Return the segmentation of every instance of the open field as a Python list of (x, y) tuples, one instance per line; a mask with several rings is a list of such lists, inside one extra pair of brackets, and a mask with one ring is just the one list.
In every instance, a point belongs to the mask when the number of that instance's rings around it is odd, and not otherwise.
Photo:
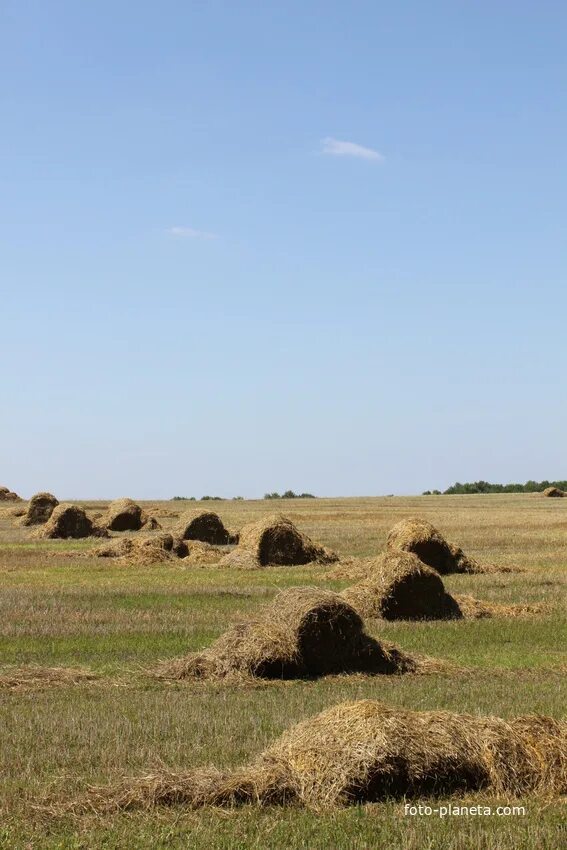
[[(529, 713), (565, 715), (566, 627), (567, 501), (522, 494), (479, 496), (187, 503), (179, 502), (143, 503), (168, 530), (180, 512), (201, 506), (217, 511), (231, 530), (276, 509), (286, 513), (308, 536), (347, 557), (376, 554), (383, 548), (388, 530), (401, 518), (417, 515), (428, 519), (479, 561), (521, 568), (524, 572), (444, 576), (447, 590), (503, 603), (545, 603), (545, 613), (522, 618), (418, 623), (368, 621), (369, 634), (394, 642), (404, 650), (430, 655), (467, 668), (466, 672), (422, 677), (348, 676), (251, 686), (216, 683), (164, 683), (148, 678), (143, 671), (159, 662), (207, 646), (229, 626), (253, 612), (282, 588), (304, 583), (340, 590), (350, 582), (325, 579), (328, 567), (289, 567), (231, 571), (214, 566), (186, 568), (182, 561), (135, 568), (88, 555), (100, 541), (41, 541), (17, 525), (6, 509), (0, 510), (0, 673), (26, 665), (85, 668), (97, 675), (93, 681), (0, 689), (0, 848), (184, 848), (370, 848), (554, 848), (560, 847), (561, 804), (526, 799), (526, 816), (445, 818), (404, 816), (403, 802), (389, 802), (316, 815), (305, 810), (249, 807), (235, 811), (162, 809), (152, 812), (49, 820), (30, 807), (48, 796), (78, 795), (88, 784), (104, 784), (166, 766), (175, 772), (210, 763), (227, 768), (249, 760), (293, 723), (345, 699), (374, 698), (405, 707), (510, 716)], [(473, 795), (467, 802), (498, 805), (484, 795)], [(105, 503), (83, 503), (92, 512), (102, 511)]]

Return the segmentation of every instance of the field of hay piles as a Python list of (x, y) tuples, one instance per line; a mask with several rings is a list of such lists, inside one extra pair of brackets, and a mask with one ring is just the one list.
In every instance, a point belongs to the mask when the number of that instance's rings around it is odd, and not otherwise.
[[(11, 505), (0, 512), (0, 749), (2, 765), (0, 847), (110, 847), (114, 850), (197, 847), (218, 850), (254, 847), (359, 850), (364, 847), (523, 850), (559, 846), (565, 766), (566, 574), (567, 517), (565, 500), (522, 495), (290, 500), (283, 520), (268, 502), (218, 502), (214, 508), (225, 531), (243, 533), (238, 545), (179, 538), (178, 530), (186, 518), (177, 502), (136, 503), (138, 518), (159, 517), (160, 529), (147, 522), (134, 530), (106, 530), (110, 538), (45, 536), (67, 508), (51, 504), (51, 520), (22, 526)], [(387, 545), (391, 530), (409, 517), (416, 517), (438, 530), (459, 569), (459, 549), (483, 571), (441, 572), (404, 546)], [(408, 818), (404, 813), (404, 793), (417, 802), (524, 806), (526, 814), (514, 817)], [(95, 529), (103, 526), (110, 513), (107, 501), (75, 504)], [(196, 514), (211, 513), (207, 502), (194, 505)], [(447, 603), (457, 605), (461, 616), (447, 616)]]

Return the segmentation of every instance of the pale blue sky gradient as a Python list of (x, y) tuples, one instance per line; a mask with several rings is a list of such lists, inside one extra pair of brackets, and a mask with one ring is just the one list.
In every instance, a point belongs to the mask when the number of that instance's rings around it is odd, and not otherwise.
[(465, 480), (523, 481), (529, 478), (565, 478), (567, 260), (567, 6), (561, 2), (298, 2), (251, 2), (7, 0), (0, 6), (1, 133), (0, 138), (1, 412), (0, 482), (26, 495), (47, 488), (61, 498), (133, 496), (151, 498), (207, 494), (255, 496), (289, 488), (325, 495), (412, 493)]

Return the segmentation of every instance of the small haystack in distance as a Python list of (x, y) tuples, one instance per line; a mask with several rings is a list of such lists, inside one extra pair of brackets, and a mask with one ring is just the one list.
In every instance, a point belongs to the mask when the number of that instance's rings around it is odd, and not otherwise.
[(436, 570), (439, 574), (460, 573), (476, 573), (483, 572), (483, 568), (473, 559), (466, 556), (458, 546), (448, 543), (440, 533), (432, 524), (425, 520), (417, 518), (409, 518), (399, 522), (390, 530), (387, 540), (387, 549), (413, 552), (422, 562)]
[(34, 495), (30, 500), (27, 511), (22, 520), (22, 525), (27, 526), (38, 525), (46, 523), (59, 503), (55, 496), (47, 492), (41, 492)]
[(155, 518), (151, 517), (136, 503), (132, 499), (126, 498), (122, 498), (111, 502), (102, 523), (108, 529), (114, 531), (135, 531), (139, 530), (143, 527), (155, 529), (159, 529), (160, 525)]
[(538, 795), (546, 798), (559, 797), (567, 792), (567, 723), (543, 716), (525, 716), (512, 719), (437, 711), (416, 711), (390, 706), (373, 699), (341, 703), (290, 728), (251, 763), (226, 774), (210, 769), (180, 775), (165, 773), (148, 775), (113, 787), (91, 789), (78, 802), (61, 804), (62, 812), (108, 812), (180, 805), (196, 808), (205, 806), (266, 805), (301, 805), (320, 811), (348, 805), (404, 798), (416, 799), (482, 791), (507, 797)]
[(156, 672), (159, 677), (169, 679), (251, 677), (270, 679), (289, 679), (350, 672), (387, 673), (416, 672), (422, 665), (435, 664), (431, 661), (419, 661), (392, 647), (383, 646), (366, 634), (359, 614), (339, 594), (313, 587), (296, 587), (282, 591), (253, 620), (233, 626), (207, 649), (202, 652), (162, 664)]
[(240, 529), (239, 546), (223, 558), (221, 564), (226, 567), (247, 568), (251, 569), (269, 566), (288, 566), (303, 565), (314, 562), (328, 564), (338, 561), (338, 555), (322, 546), (316, 544), (298, 530), (290, 519), (278, 514), (271, 514)]
[(185, 557), (188, 553), (188, 547), (186, 543), (168, 533), (160, 533), (134, 538), (124, 537), (120, 539), (115, 539), (109, 543), (96, 549), (94, 554), (98, 557), (115, 558), (129, 565), (146, 566), (158, 563), (162, 563)]
[(115, 558), (125, 565), (132, 566), (150, 566), (155, 564), (181, 560), (180, 565), (187, 568), (204, 567), (218, 563), (224, 554), (224, 548), (218, 547), (199, 541), (185, 541), (165, 532), (156, 534), (139, 536), (135, 538), (125, 537), (114, 539), (108, 544), (94, 550), (97, 557)]
[(183, 514), (176, 528), (176, 533), (179, 538), (186, 540), (196, 540), (215, 545), (226, 545), (236, 542), (234, 538), (225, 527), (221, 519), (216, 513), (209, 511), (191, 511)]
[(50, 539), (85, 538), (90, 536), (103, 537), (109, 536), (107, 530), (98, 528), (87, 515), (83, 509), (78, 506), (69, 504), (59, 504), (54, 510), (49, 519), (40, 532), (42, 537)]
[(10, 502), (21, 501), (21, 499), (19, 495), (8, 488), (4, 486), (0, 486), (0, 501), (6, 501)]
[(565, 492), (557, 487), (551, 486), (543, 490), (543, 496), (554, 498), (560, 498), (565, 496)]
[(427, 566), (414, 553), (401, 551), (390, 551), (379, 557), (369, 564), (368, 578), (358, 584), (344, 590), (341, 594), (363, 617), (380, 617), (388, 620), (405, 619), (409, 620), (457, 618), (461, 616), (457, 603), (446, 591), (439, 573)]
[(183, 559), (183, 567), (205, 567), (214, 564), (218, 564), (226, 553), (225, 547), (217, 546), (198, 540), (184, 541), (188, 549), (188, 554)]

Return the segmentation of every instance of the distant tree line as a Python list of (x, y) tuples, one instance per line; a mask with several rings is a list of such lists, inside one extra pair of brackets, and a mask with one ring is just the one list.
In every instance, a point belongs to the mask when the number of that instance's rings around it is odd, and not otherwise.
[(472, 494), (511, 493), (519, 493), (524, 492), (529, 493), (540, 492), (549, 487), (556, 487), (561, 490), (567, 490), (567, 481), (549, 481), (545, 480), (540, 482), (530, 480), (523, 484), (516, 483), (506, 484), (494, 484), (480, 480), (482, 481), (462, 483), (457, 482), (442, 492), (438, 490), (430, 490), (424, 491), (422, 495), (439, 495)]
[[(206, 495), (201, 497), (200, 501), (222, 501), (227, 500), (222, 497)], [(196, 498), (193, 496), (189, 497), (183, 496), (176, 496), (171, 498), (174, 501), (196, 501)], [(243, 500), (243, 496), (232, 497), (232, 500)]]
[(268, 493), (264, 494), (264, 499), (283, 499), (306, 498), (316, 498), (313, 494), (307, 493), (296, 494), (293, 490), (289, 490), (280, 495), (278, 492)]

